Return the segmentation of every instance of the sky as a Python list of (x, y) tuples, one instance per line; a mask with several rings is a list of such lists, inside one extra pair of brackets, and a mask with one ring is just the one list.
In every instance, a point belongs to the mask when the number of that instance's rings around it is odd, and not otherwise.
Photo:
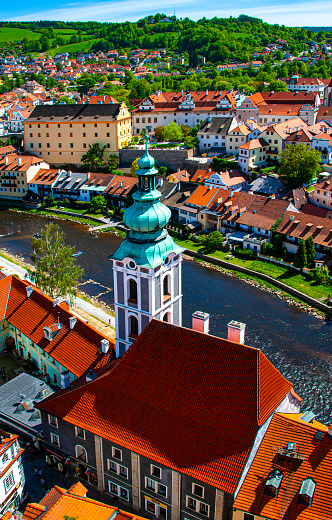
[(16, 0), (15, 4), (2, 3), (1, 14), (1, 20), (18, 21), (51, 20), (72, 21), (87, 21), (91, 20), (105, 22), (136, 21), (145, 16), (158, 12), (162, 12), (169, 16), (174, 14), (174, 9), (177, 17), (188, 17), (194, 20), (204, 17), (211, 18), (215, 16), (222, 17), (236, 16), (243, 14), (260, 18), (265, 22), (283, 24), (289, 26), (332, 26), (332, 19), (331, 0), (316, 0), (312, 1), (290, 0), (228, 0), (212, 2), (208, 0), (163, 0), (161, 4), (153, 0), (111, 0), (107, 1), (97, 0), (83, 0), (79, 1), (53, 0), (51, 4), (42, 0)]

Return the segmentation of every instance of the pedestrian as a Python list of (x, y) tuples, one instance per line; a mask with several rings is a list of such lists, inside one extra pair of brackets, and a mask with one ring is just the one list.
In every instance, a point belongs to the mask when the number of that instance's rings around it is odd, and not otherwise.
[(46, 483), (45, 479), (42, 477), (41, 478), (41, 485), (44, 487)]
[(38, 469), (36, 465), (33, 465), (34, 471), (34, 476), (36, 477), (39, 473)]
[(39, 476), (42, 477), (43, 475), (43, 471), (41, 468), (38, 472)]

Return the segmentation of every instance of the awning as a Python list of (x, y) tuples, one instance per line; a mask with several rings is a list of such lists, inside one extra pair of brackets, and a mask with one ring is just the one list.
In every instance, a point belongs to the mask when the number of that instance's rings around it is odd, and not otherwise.
[(243, 242), (245, 237), (249, 236), (248, 235), (248, 232), (236, 231), (237, 232), (232, 232), (227, 235), (226, 234), (226, 238), (230, 241), (239, 242)]
[(202, 224), (200, 222), (196, 221), (192, 222), (188, 224), (187, 225), (188, 228), (194, 230), (198, 231), (196, 230), (202, 229)]

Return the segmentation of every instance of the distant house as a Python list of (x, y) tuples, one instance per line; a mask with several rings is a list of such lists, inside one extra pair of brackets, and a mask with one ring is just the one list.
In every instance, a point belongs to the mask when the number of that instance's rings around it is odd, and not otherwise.
[(258, 139), (254, 139), (238, 146), (239, 156), (238, 160), (240, 169), (244, 172), (247, 173), (253, 169), (254, 169), (265, 164), (267, 160), (267, 156), (268, 144), (262, 137)]
[(209, 117), (202, 123), (199, 129), (197, 134), (198, 146), (202, 152), (206, 151), (212, 147), (215, 151), (219, 151), (221, 153), (226, 151), (226, 137), (229, 132), (237, 126), (237, 121), (235, 116), (231, 117), (217, 117), (213, 118)]
[(248, 184), (242, 189), (245, 191), (256, 194), (272, 197), (277, 199), (280, 198), (287, 193), (287, 189), (277, 178), (264, 175), (265, 176), (259, 176), (253, 181), (249, 184)]

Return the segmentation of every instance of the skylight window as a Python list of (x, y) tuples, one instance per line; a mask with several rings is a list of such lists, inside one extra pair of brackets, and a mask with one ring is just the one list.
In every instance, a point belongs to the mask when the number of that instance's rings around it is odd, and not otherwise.
[(272, 470), (270, 473), (266, 482), (264, 494), (274, 497), (277, 497), (283, 476), (283, 473), (279, 470)]
[(306, 478), (308, 479), (303, 480), (299, 493), (299, 497), (298, 502), (303, 505), (310, 506), (311, 506), (316, 485), (315, 481), (310, 478)]

